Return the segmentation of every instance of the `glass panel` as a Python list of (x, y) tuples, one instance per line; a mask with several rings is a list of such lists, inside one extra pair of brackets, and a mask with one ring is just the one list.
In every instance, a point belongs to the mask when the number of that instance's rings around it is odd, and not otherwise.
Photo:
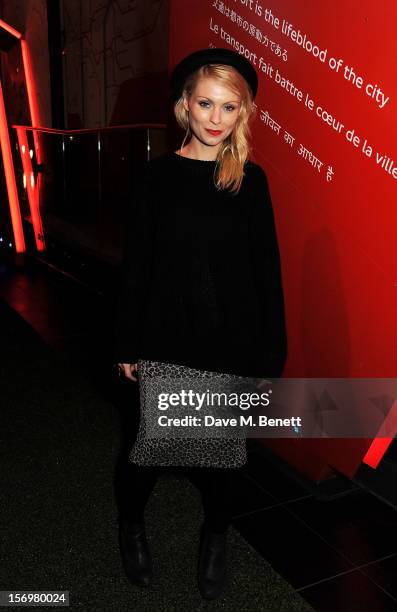
[[(47, 254), (54, 244), (63, 245), (72, 252), (76, 252), (111, 265), (117, 265), (121, 262), (123, 232), (126, 211), (131, 202), (134, 177), (146, 160), (162, 153), (166, 148), (165, 127), (153, 128), (138, 127), (134, 128), (111, 128), (95, 131), (85, 131), (70, 133), (60, 133), (36, 131), (41, 164), (38, 163), (34, 146), (32, 129), (26, 128), (29, 147), (33, 152), (32, 163), (35, 180), (39, 180), (40, 210), (43, 225)], [(21, 158), (17, 145), (15, 158), (18, 188), (24, 221), (30, 222), (30, 210), (24, 185)], [(12, 138), (17, 142), (15, 130)]]

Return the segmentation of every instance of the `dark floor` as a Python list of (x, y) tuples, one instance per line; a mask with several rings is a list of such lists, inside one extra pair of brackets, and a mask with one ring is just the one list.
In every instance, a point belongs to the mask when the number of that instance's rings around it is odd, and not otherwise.
[[(234, 500), (234, 525), (241, 534), (272, 566), (297, 591), (318, 611), (352, 610), (369, 611), (397, 610), (397, 511), (365, 491), (359, 490), (331, 502), (321, 502), (293, 477), (281, 471), (264, 455), (253, 448)], [(14, 268), (4, 263), (0, 267), (0, 297), (19, 313), (41, 336), (50, 346), (62, 352), (79, 371), (83, 371), (109, 401), (112, 391), (111, 358), (109, 354), (112, 305), (110, 299), (91, 290), (54, 271), (32, 262), (27, 268)]]

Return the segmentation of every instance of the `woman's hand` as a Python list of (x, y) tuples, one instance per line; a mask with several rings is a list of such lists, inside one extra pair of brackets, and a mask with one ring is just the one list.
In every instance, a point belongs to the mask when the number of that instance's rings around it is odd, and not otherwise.
[(137, 372), (137, 369), (138, 363), (131, 364), (125, 363), (121, 363), (117, 364), (120, 369), (121, 373), (122, 374), (127, 378), (133, 381), (137, 382), (137, 380), (136, 376), (133, 376), (133, 372)]

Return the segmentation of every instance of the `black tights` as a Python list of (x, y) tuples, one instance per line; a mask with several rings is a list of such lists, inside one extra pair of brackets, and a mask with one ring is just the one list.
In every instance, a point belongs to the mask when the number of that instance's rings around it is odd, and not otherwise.
[[(186, 468), (182, 471), (196, 486), (201, 494), (205, 520), (204, 525), (213, 532), (222, 533), (226, 531), (231, 521), (231, 497), (233, 477), (238, 468), (221, 468), (195, 467), (193, 468)], [(140, 466), (129, 462), (124, 467), (124, 477), (120, 486), (119, 509), (120, 515), (130, 522), (143, 522), (146, 504), (158, 478), (167, 468)]]

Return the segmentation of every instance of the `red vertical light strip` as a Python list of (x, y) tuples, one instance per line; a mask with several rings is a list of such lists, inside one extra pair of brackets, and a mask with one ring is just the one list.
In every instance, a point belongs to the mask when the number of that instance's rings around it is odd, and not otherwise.
[[(23, 252), (26, 250), (25, 245), (22, 222), (20, 211), (18, 195), (9, 136), (8, 127), (2, 88), (0, 81), (0, 139), (4, 168), (12, 224), (14, 236), (15, 246), (17, 252)], [(2, 20), (0, 20), (0, 27), (2, 28), (21, 41), (22, 34)]]
[(14, 169), (9, 134), (2, 87), (0, 81), (0, 141), (3, 160), (5, 177), (10, 209), (16, 252), (20, 253), (26, 250), (21, 216)]
[(17, 132), (19, 147), (26, 183), (26, 187), (31, 215), (31, 221), (33, 226), (37, 249), (42, 252), (45, 249), (44, 236), (39, 207), (39, 191), (37, 183), (35, 180), (29, 148), (26, 130), (23, 128), (17, 128)]
[[(27, 90), (28, 100), (31, 118), (32, 127), (40, 127), (40, 116), (37, 101), (36, 89), (32, 71), (29, 48), (25, 39), (21, 39), (21, 47), (24, 70)], [(39, 158), (37, 155), (38, 162), (41, 163)]]
[[(28, 99), (30, 111), (32, 127), (38, 127), (41, 125), (39, 108), (37, 102), (37, 97), (30, 56), (30, 52), (26, 40), (21, 38), (21, 49)], [(39, 195), (40, 191), (41, 176), (37, 175), (33, 188), (27, 187), (27, 190), (35, 235), (36, 247), (40, 252), (45, 249), (44, 235), (39, 203), (40, 201)], [(40, 137), (38, 132), (33, 129), (33, 137), (35, 153), (38, 165), (42, 162), (41, 150), (39, 142)], [(25, 173), (27, 184), (30, 183), (30, 177), (34, 177), (33, 173)], [(31, 167), (30, 157), (29, 162)]]

